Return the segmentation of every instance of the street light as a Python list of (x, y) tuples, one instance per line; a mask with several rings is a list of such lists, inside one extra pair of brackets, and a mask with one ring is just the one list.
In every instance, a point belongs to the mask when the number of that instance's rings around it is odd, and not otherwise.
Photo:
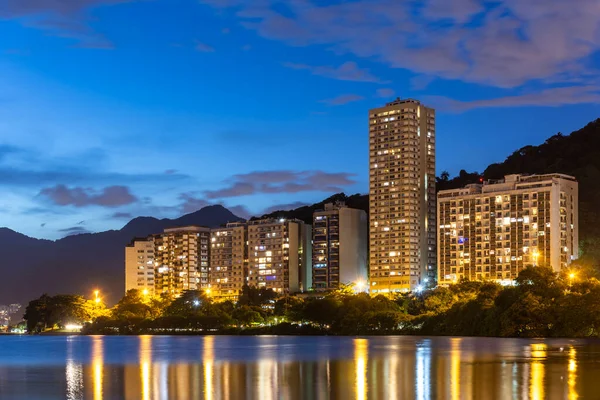
[(362, 292), (364, 291), (366, 287), (366, 283), (364, 281), (360, 280), (356, 282), (355, 282), (354, 286), (354, 290), (357, 292)]
[(145, 288), (142, 293), (143, 293), (144, 296), (147, 296), (149, 293), (148, 289)]
[(99, 290), (95, 290), (94, 293), (95, 299), (95, 303), (98, 304), (102, 301), (101, 300), (99, 296), (100, 293)]
[(573, 280), (576, 276), (577, 275), (573, 272), (572, 271), (569, 275), (569, 281), (570, 283), (569, 285), (571, 288)]

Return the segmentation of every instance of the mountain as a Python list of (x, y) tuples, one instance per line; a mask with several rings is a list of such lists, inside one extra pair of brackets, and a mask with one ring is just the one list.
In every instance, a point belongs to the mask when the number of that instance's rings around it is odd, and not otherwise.
[(355, 195), (348, 196), (343, 193), (338, 193), (318, 203), (308, 206), (303, 206), (292, 210), (284, 211), (285, 210), (271, 212), (260, 217), (254, 217), (250, 220), (255, 220), (259, 218), (277, 218), (296, 219), (301, 220), (308, 224), (312, 224), (312, 218), (314, 210), (323, 210), (326, 203), (334, 203), (339, 201), (344, 202), (348, 207), (365, 210), (368, 214), (368, 195), (355, 194)]
[[(5, 228), (0, 228), (0, 252), (3, 256), (0, 265), (0, 304), (17, 301), (24, 303), (44, 293), (91, 293), (96, 287), (103, 291), (109, 303), (115, 302), (124, 292), (124, 247), (135, 237), (141, 237), (160, 232), (167, 227), (190, 225), (218, 226), (229, 221), (242, 220), (221, 206), (211, 206), (173, 220), (144, 217), (135, 218), (119, 230), (72, 236), (56, 241), (34, 239)], [(524, 174), (561, 173), (575, 176), (579, 182), (579, 223), (581, 262), (594, 266), (600, 271), (600, 119), (569, 135), (556, 134), (537, 146), (526, 146), (514, 152), (505, 161), (488, 166), (483, 173), (460, 171), (458, 176), (451, 178), (444, 171), (437, 180), (437, 190), (456, 188), (485, 179), (498, 179), (508, 174), (520, 173)], [(326, 202), (344, 201), (348, 206), (368, 211), (368, 195), (357, 194), (349, 196), (339, 193), (315, 204), (287, 211), (278, 211), (262, 216), (277, 218), (296, 218), (311, 224), (313, 210), (323, 209)]]
[[(483, 173), (462, 171), (451, 180), (447, 172), (441, 173), (437, 180), (437, 190), (460, 188), (471, 183), (476, 183), (489, 179), (499, 179), (509, 174), (533, 174), (560, 173), (575, 176), (579, 183), (579, 215), (580, 263), (594, 266), (600, 273), (600, 118), (588, 124), (583, 128), (568, 135), (558, 133), (537, 146), (526, 146), (514, 152), (502, 162), (489, 165)], [(345, 202), (351, 207), (362, 209), (368, 213), (368, 195), (347, 196), (341, 193), (311, 206), (307, 206), (288, 211), (277, 211), (264, 216), (276, 218), (296, 218), (310, 223), (314, 209), (323, 209), (324, 203), (340, 200)]]
[(56, 241), (35, 239), (5, 228), (0, 228), (0, 253), (2, 257), (0, 264), (0, 304), (19, 302), (25, 304), (30, 300), (44, 294), (72, 293), (91, 294), (96, 287), (100, 290), (108, 303), (116, 302), (124, 293), (124, 247), (135, 237), (142, 237), (161, 232), (164, 228), (191, 225), (198, 225), (214, 227), (241, 219), (222, 206), (214, 205), (176, 219), (158, 219), (150, 217), (141, 217), (133, 219), (121, 229), (89, 234), (72, 235)]

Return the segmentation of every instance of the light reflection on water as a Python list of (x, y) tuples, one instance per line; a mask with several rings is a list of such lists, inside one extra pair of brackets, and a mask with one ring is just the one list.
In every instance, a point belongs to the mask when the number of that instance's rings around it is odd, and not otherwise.
[(600, 342), (576, 340), (538, 340), (462, 338), (377, 337), (362, 338), (332, 337), (152, 337), (78, 337), (0, 337), (0, 399), (125, 399), (129, 400), (196, 399), (255, 399), (264, 400), (287, 399), (449, 399), (569, 399), (600, 398), (600, 364), (596, 361), (600, 350)]

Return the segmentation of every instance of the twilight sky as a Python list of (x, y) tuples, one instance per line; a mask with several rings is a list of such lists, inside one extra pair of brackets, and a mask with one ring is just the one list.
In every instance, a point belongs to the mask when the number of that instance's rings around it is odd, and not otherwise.
[(405, 0), (0, 0), (0, 224), (35, 237), (55, 239), (75, 233), (119, 228), (133, 216), (175, 217), (218, 202), (244, 217), (272, 209), (318, 201), (335, 192), (368, 192), (368, 110), (397, 96), (417, 98), (437, 109), (437, 169), (457, 173), (460, 169), (481, 170), (527, 144), (537, 144), (558, 131), (569, 133), (600, 116), (600, 3), (596, 0)]

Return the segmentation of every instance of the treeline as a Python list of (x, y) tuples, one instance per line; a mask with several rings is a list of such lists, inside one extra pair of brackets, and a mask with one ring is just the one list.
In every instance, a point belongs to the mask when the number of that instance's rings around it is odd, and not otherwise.
[(214, 302), (207, 294), (197, 291), (188, 291), (178, 298), (144, 295), (136, 290), (131, 290), (111, 309), (107, 309), (103, 304), (87, 300), (80, 296), (44, 296), (29, 303), (25, 315), (29, 332), (34, 333), (63, 328), (71, 323), (84, 325), (83, 334), (285, 334), (374, 335), (407, 334), (516, 337), (600, 337), (600, 282), (582, 270), (574, 270), (557, 275), (550, 268), (530, 267), (523, 270), (512, 286), (504, 287), (492, 282), (478, 282), (462, 281), (454, 285), (388, 298), (381, 295), (372, 297), (364, 293), (355, 294), (349, 286), (324, 295), (314, 294), (279, 297), (271, 290), (245, 287), (237, 302)]

